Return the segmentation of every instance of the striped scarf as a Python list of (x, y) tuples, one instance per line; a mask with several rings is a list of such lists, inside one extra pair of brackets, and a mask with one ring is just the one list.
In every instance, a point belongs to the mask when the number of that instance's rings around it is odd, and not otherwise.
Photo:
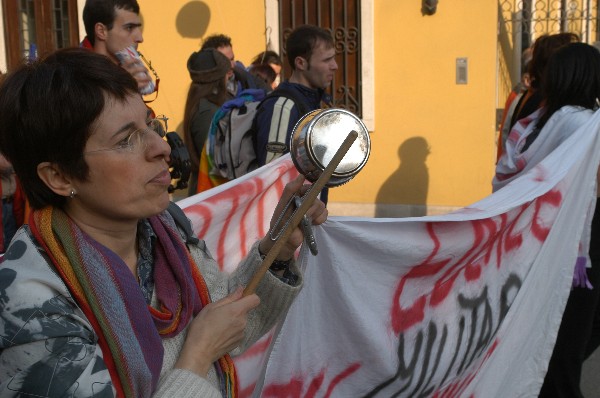
[[(60, 209), (48, 207), (33, 213), (30, 219), (30, 227), (35, 237), (44, 248), (77, 303), (83, 311), (95, 330), (105, 361), (118, 395), (124, 397), (149, 397), (157, 387), (163, 360), (162, 338), (172, 337), (181, 332), (201, 309), (210, 302), (207, 286), (181, 238), (172, 218), (166, 212), (148, 219), (158, 239), (153, 249), (155, 290), (161, 309), (156, 309), (147, 305), (136, 279), (125, 263), (114, 252), (97, 242), (84, 232)], [(215, 367), (220, 379), (221, 394), (225, 397), (235, 397), (237, 393), (236, 373), (231, 358), (227, 355), (220, 359)]]

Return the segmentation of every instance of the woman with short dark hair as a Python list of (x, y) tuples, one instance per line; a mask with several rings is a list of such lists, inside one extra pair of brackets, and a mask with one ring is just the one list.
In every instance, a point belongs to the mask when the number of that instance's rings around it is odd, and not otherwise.
[[(242, 351), (268, 331), (285, 312), (301, 288), (302, 279), (292, 257), (303, 239), (302, 232), (296, 228), (278, 255), (275, 267), (263, 277), (255, 293), (242, 298), (241, 287), (247, 284), (274, 243), (267, 236), (256, 243), (233, 274), (222, 274), (203, 242), (183, 232), (189, 225), (181, 210), (169, 202), (169, 146), (158, 121), (151, 119), (132, 76), (105, 57), (83, 49), (63, 49), (34, 64), (22, 66), (8, 76), (0, 88), (0, 150), (11, 161), (34, 210), (28, 224), (18, 230), (0, 266), (0, 396), (29, 396), (224, 397), (236, 395), (236, 373), (229, 353)], [(299, 177), (286, 186), (276, 216), (294, 194), (307, 190)], [(322, 202), (316, 201), (307, 214), (317, 224), (324, 222), (328, 214)]]

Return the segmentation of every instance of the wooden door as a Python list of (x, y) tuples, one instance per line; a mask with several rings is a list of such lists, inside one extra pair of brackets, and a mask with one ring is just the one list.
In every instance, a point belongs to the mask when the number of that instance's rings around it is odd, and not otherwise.
[(77, 6), (77, 0), (2, 0), (5, 25), (5, 35), (7, 54), (7, 63), (9, 70), (24, 60), (49, 53), (57, 49), (79, 45)]
[[(339, 68), (330, 88), (333, 101), (333, 106), (346, 109), (362, 118), (361, 65), (361, 7), (360, 0), (279, 0), (279, 6), (280, 36), (279, 41), (281, 45), (280, 52), (282, 59), (286, 57), (284, 46), (286, 38), (295, 27), (304, 24), (316, 25), (329, 30), (334, 38), (336, 51), (336, 60)], [(282, 78), (287, 79), (291, 73), (290, 66), (285, 63)]]

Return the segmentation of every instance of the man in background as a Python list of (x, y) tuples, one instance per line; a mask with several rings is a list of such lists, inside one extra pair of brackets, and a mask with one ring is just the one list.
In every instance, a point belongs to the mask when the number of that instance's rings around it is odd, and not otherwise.
[(257, 78), (248, 72), (243, 64), (235, 60), (235, 55), (233, 51), (232, 42), (230, 37), (223, 34), (214, 34), (206, 38), (201, 47), (201, 51), (210, 48), (215, 49), (224, 55), (230, 60), (231, 66), (231, 70), (228, 74), (228, 82), (227, 86), (228, 96), (228, 100), (236, 97), (242, 91), (246, 89), (262, 89), (266, 92), (271, 90), (270, 86), (266, 84), (263, 80)]
[[(142, 96), (154, 93), (158, 94), (158, 80), (154, 83), (145, 65), (139, 57), (137, 50), (138, 45), (143, 42), (142, 25), (140, 15), (140, 8), (137, 0), (86, 0), (83, 12), (83, 20), (87, 35), (80, 45), (105, 56), (129, 72), (136, 79), (138, 86), (138, 90)], [(175, 132), (167, 132), (167, 140), (172, 148), (170, 165), (173, 169), (172, 176), (179, 180), (175, 189), (182, 189), (187, 187), (187, 182), (190, 167), (189, 154), (183, 142)], [(157, 113), (147, 104), (148, 108), (149, 118), (156, 118)], [(166, 122), (167, 118), (161, 115), (160, 119)], [(124, 54), (120, 59), (119, 53)]]
[(82, 47), (90, 49), (111, 59), (114, 63), (119, 64), (131, 74), (137, 80), (140, 91), (147, 87), (152, 81), (147, 69), (139, 60), (131, 58), (122, 62), (117, 58), (116, 53), (130, 47), (137, 49), (138, 45), (143, 42), (142, 27), (141, 19), (139, 15), (140, 9), (136, 0), (87, 0), (83, 10), (83, 19), (87, 37), (81, 42)]
[[(281, 83), (275, 91), (282, 89), (293, 91), (296, 97), (302, 99), (303, 104), (297, 104), (290, 98), (282, 96), (273, 96), (266, 99), (257, 115), (258, 138), (257, 143), (257, 158), (260, 166), (268, 163), (289, 150), (289, 138), (294, 126), (303, 115), (313, 110), (321, 108), (321, 102), (330, 103), (330, 97), (324, 92), (330, 85), (338, 68), (335, 58), (335, 51), (333, 38), (328, 31), (319, 27), (310, 25), (305, 25), (297, 28), (290, 34), (286, 42), (287, 58), (292, 70), (292, 74), (288, 80)], [(268, 142), (285, 142), (287, 149), (281, 153), (272, 153), (267, 151)], [(305, 112), (299, 111), (306, 108)]]
[[(292, 74), (288, 80), (280, 84), (270, 97), (264, 100), (257, 114), (256, 120), (257, 132), (257, 142), (256, 152), (258, 165), (261, 166), (279, 157), (283, 154), (289, 152), (290, 136), (293, 129), (300, 118), (310, 111), (322, 108), (322, 102), (327, 104), (331, 102), (330, 96), (324, 92), (330, 85), (338, 68), (335, 58), (336, 53), (333, 38), (329, 31), (313, 25), (304, 25), (298, 27), (291, 32), (286, 42), (287, 58), (292, 70)], [(276, 93), (282, 90), (292, 92), (294, 96), (277, 96)], [(321, 200), (327, 204), (327, 188), (321, 194)], [(291, 98), (297, 98), (302, 104), (297, 103)], [(277, 145), (284, 142), (286, 145)]]

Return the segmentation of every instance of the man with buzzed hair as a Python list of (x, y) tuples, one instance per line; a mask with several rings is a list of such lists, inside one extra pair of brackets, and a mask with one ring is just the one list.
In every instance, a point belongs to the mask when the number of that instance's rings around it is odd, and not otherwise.
[[(257, 158), (259, 165), (263, 165), (282, 155), (282, 153), (274, 153), (267, 151), (267, 143), (272, 142), (286, 143), (287, 148), (285, 152), (289, 151), (289, 138), (294, 126), (302, 116), (310, 111), (321, 108), (321, 102), (329, 103), (331, 98), (324, 92), (330, 85), (338, 68), (335, 58), (336, 53), (333, 39), (329, 31), (313, 25), (302, 25), (291, 32), (286, 42), (286, 51), (289, 64), (292, 70), (290, 78), (279, 85), (277, 89), (285, 89), (295, 92), (297, 97), (303, 99), (304, 104), (302, 108), (290, 98), (282, 96), (272, 96), (264, 101), (257, 115), (258, 136), (257, 141)], [(308, 109), (303, 114), (299, 109)]]
[[(291, 32), (286, 41), (286, 47), (287, 58), (292, 71), (290, 78), (278, 86), (269, 97), (264, 100), (259, 109), (256, 116), (257, 137), (255, 150), (259, 167), (279, 157), (283, 154), (289, 152), (290, 136), (294, 127), (301, 117), (309, 112), (323, 107), (321, 103), (331, 103), (330, 97), (325, 91), (330, 85), (338, 68), (335, 58), (336, 52), (332, 35), (328, 30), (312, 25), (303, 25), (296, 28)], [(298, 104), (289, 96), (277, 96), (278, 90), (290, 91), (295, 94), (293, 98), (302, 99), (303, 104)], [(328, 191), (325, 187), (321, 194), (321, 200), (326, 203)]]
[(141, 17), (139, 16), (140, 8), (136, 0), (87, 0), (83, 10), (83, 19), (87, 37), (82, 42), (82, 47), (90, 49), (111, 59), (114, 63), (119, 64), (131, 74), (137, 80), (139, 90), (151, 83), (151, 78), (145, 66), (134, 59), (130, 59), (121, 63), (114, 53), (131, 46), (137, 49), (138, 44), (143, 42)]
[[(142, 25), (140, 15), (140, 8), (137, 0), (86, 0), (83, 12), (83, 20), (87, 35), (82, 42), (81, 46), (109, 58), (112, 62), (120, 66), (131, 74), (137, 82), (140, 95), (147, 95), (158, 91), (158, 79), (154, 85), (146, 67), (141, 60), (131, 57), (122, 61), (114, 54), (129, 47), (137, 48), (139, 44), (143, 42)], [(172, 150), (170, 160), (175, 170), (174, 174), (181, 177), (175, 189), (186, 188), (189, 175), (189, 155), (185, 146), (176, 132), (167, 132), (168, 141), (172, 147), (178, 150)], [(147, 104), (149, 118), (156, 118), (157, 113)], [(164, 120), (169, 119), (162, 116)]]

